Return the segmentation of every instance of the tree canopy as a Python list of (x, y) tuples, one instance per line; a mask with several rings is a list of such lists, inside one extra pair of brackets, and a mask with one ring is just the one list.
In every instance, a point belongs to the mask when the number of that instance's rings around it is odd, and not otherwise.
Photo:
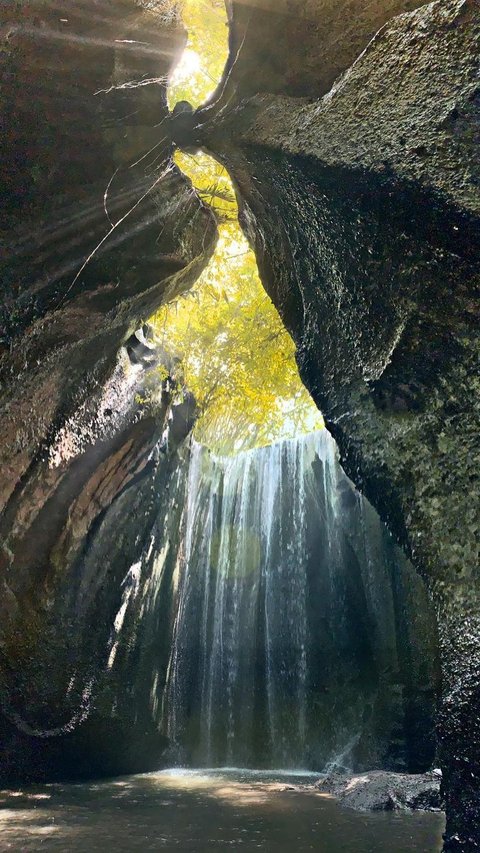
[(189, 175), (201, 198), (215, 209), (219, 223), (219, 240), (211, 262), (188, 295), (163, 307), (152, 320), (155, 332), (164, 349), (180, 359), (182, 380), (187, 388), (194, 393), (200, 410), (200, 416), (195, 429), (195, 438), (219, 453), (226, 454), (322, 427), (323, 421), (299, 377), (295, 359), (295, 347), (259, 279), (255, 257), (239, 226), (234, 192), (227, 171), (206, 154), (189, 155), (177, 153), (177, 164)]
[[(178, 359), (180, 383), (195, 395), (200, 414), (195, 429), (196, 439), (219, 453), (225, 454), (318, 428), (323, 425), (322, 418), (300, 380), (295, 360), (294, 345), (259, 279), (255, 257), (240, 229), (235, 195), (229, 175), (214, 159), (202, 153), (194, 155), (177, 152), (175, 158), (178, 166), (190, 178), (202, 201), (214, 210), (219, 226), (219, 240), (212, 260), (189, 294), (163, 307), (151, 320), (156, 337), (165, 350)], [(188, 100), (195, 108), (205, 102), (219, 84), (228, 54), (228, 31), (224, 0), (182, 0), (182, 17), (188, 32), (186, 49), (169, 82), (169, 105), (172, 109), (177, 101)]]
[(220, 81), (228, 56), (228, 25), (224, 0), (184, 0), (181, 4), (181, 15), (188, 32), (188, 41), (181, 59), (169, 79), (168, 100), (171, 109), (179, 101), (187, 100), (195, 107), (202, 105), (215, 90)]

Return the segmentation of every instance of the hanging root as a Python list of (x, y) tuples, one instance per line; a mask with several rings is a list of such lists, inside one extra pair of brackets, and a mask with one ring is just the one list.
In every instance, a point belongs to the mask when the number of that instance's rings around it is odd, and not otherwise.
[(151, 78), (146, 78), (138, 80), (126, 81), (123, 83), (111, 86), (107, 88), (98, 90), (93, 94), (96, 96), (100, 94), (108, 94), (114, 91), (135, 89), (150, 85), (166, 85), (168, 78), (165, 76), (161, 77)]
[[(78, 271), (70, 285), (58, 303), (57, 308), (63, 305), (67, 296), (75, 285), (90, 262), (113, 233), (139, 206), (145, 199), (159, 184), (173, 168), (173, 164), (169, 164), (155, 180), (146, 191), (124, 215), (112, 225), (110, 229), (95, 247), (85, 260), (81, 267)], [(107, 203), (106, 196), (104, 196), (104, 208)], [(108, 194), (108, 186), (106, 191)], [(110, 182), (113, 180), (114, 175)]]

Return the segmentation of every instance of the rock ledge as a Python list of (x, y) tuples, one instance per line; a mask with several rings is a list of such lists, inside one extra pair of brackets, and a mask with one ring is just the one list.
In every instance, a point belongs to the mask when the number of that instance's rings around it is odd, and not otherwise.
[(356, 775), (331, 774), (317, 782), (315, 787), (323, 793), (333, 794), (345, 806), (359, 811), (396, 810), (419, 810), (437, 811), (443, 808), (440, 791), (441, 777), (441, 770), (434, 770), (425, 774), (404, 774), (382, 771), (374, 771)]

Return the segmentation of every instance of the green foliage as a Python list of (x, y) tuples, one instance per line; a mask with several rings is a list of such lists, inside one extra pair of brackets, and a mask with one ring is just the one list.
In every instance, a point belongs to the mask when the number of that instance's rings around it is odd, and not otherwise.
[(228, 175), (220, 165), (204, 154), (191, 156), (179, 153), (177, 161), (183, 171), (189, 174), (201, 197), (210, 203), (218, 215), (220, 236), (214, 256), (192, 291), (187, 296), (162, 308), (151, 321), (161, 345), (181, 360), (184, 385), (194, 393), (201, 413), (195, 429), (196, 439), (219, 453), (225, 454), (315, 429), (323, 425), (322, 418), (300, 380), (295, 360), (294, 345), (259, 279), (255, 257), (239, 227), (234, 192)]
[(188, 32), (188, 41), (182, 58), (174, 70), (169, 82), (168, 102), (171, 109), (177, 101), (188, 100), (195, 108), (203, 104), (215, 90), (221, 78), (228, 56), (228, 27), (224, 0), (183, 0), (181, 7), (181, 15)]
[[(260, 282), (255, 258), (239, 226), (235, 194), (228, 174), (223, 167), (205, 154), (190, 155), (177, 152), (175, 159), (182, 171), (189, 176), (202, 201), (212, 207), (218, 220), (220, 236), (214, 256), (193, 290), (185, 297), (162, 308), (151, 321), (158, 339), (166, 351), (180, 360), (180, 380), (194, 394), (201, 413), (195, 428), (196, 439), (222, 455), (322, 427), (323, 421), (300, 380), (295, 362), (294, 345)], [(169, 81), (169, 105), (172, 109), (177, 101), (188, 100), (195, 108), (205, 102), (219, 83), (228, 56), (228, 34), (224, 0), (182, 0), (182, 17), (188, 31), (188, 42), (183, 56)]]

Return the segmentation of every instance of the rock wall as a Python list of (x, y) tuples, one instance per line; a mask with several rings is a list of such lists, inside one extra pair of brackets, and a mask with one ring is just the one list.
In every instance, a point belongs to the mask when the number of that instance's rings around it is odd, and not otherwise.
[(257, 0), (253, 3), (227, 0), (226, 5), (230, 23), (230, 54), (227, 66), (227, 92), (220, 88), (224, 95), (234, 92), (238, 99), (262, 93), (273, 93), (298, 97), (318, 98), (328, 92), (337, 77), (351, 65), (379, 29), (394, 15), (413, 10), (423, 5), (422, 0), (305, 0), (301, 2), (289, 0)]
[[(134, 619), (136, 635), (141, 632), (136, 623), (153, 567), (147, 562), (140, 573), (138, 558), (155, 522), (162, 525), (156, 536), (163, 541), (175, 534), (182, 502), (171, 508), (169, 484), (179, 463), (178, 452), (194, 422), (195, 405), (189, 398), (174, 404), (168, 381), (160, 382), (156, 368), (150, 364), (151, 382), (157, 385), (156, 395), (151, 397), (143, 365), (132, 365), (124, 349), (112, 379), (100, 395), (94, 417), (97, 425), (107, 409), (116, 409), (115, 421), (79, 450), (77, 444), (85, 440), (86, 413), (62, 430), (45, 465), (38, 467), (16, 505), (4, 517), (11, 562), (6, 593), (2, 597), (0, 663), (0, 736), (2, 744), (1, 778), (6, 782), (74, 778), (130, 772), (157, 768), (168, 742), (156, 726), (142, 689), (144, 670), (137, 656), (132, 660), (130, 622)], [(148, 672), (161, 667), (161, 643), (170, 623), (168, 594), (158, 611), (153, 653), (148, 642), (142, 647), (141, 656), (155, 655)]]
[(166, 132), (165, 74), (180, 54), (186, 36), (167, 0), (152, 3), (123, 0), (103, 3), (101, 13), (93, 0), (76, 3), (67, 14), (63, 3), (27, 0), (2, 9), (2, 107), (5, 154), (0, 165), (4, 193), (1, 224), (2, 268), (0, 380), (2, 384), (2, 484), (0, 508), (6, 503), (54, 428), (101, 384), (112, 369), (118, 347), (165, 298), (188, 287), (210, 255), (215, 235), (214, 221), (170, 162), (171, 145)]
[[(440, 728), (447, 814), (446, 850), (478, 850), (480, 767), (480, 619), (478, 573), (478, 326), (479, 222), (478, 103), (479, 9), (477, 0), (444, 0), (419, 7), (419, 2), (293, 2), (250, 6), (234, 1), (231, 6), (231, 60), (221, 93), (181, 131), (224, 161), (236, 181), (245, 229), (254, 244), (263, 281), (297, 343), (300, 371), (341, 447), (345, 467), (389, 524), (430, 585), (438, 611), (443, 675), (443, 700)], [(214, 220), (169, 161), (164, 78), (186, 38), (169, 0), (81, 0), (68, 8), (55, 0), (18, 0), (2, 10), (2, 128), (8, 144), (0, 166), (5, 192), (2, 212), (1, 449), (1, 553), (4, 725), (11, 756), (37, 753), (41, 738), (24, 732), (32, 748), (16, 743), (30, 676), (12, 682), (13, 669), (28, 674), (39, 655), (62, 579), (74, 579), (79, 555), (90, 548), (90, 534), (127, 493), (135, 510), (134, 490), (164, 423), (168, 401), (143, 412), (133, 405), (108, 427), (113, 407), (101, 402), (118, 378), (121, 400), (128, 379), (114, 373), (118, 350), (161, 301), (187, 288), (207, 261), (215, 240)], [(31, 717), (29, 728), (54, 729), (81, 718), (94, 690), (90, 679), (73, 681), (71, 703), (57, 677), (67, 658), (63, 646), (36, 681), (51, 685), (48, 718)], [(105, 557), (105, 599), (91, 572), (91, 612), (110, 626), (122, 605), (121, 563), (113, 580)], [(39, 774), (56, 765), (51, 751), (38, 759)], [(98, 746), (98, 728), (87, 751), (92, 756)]]
[[(146, 340), (133, 334), (163, 301), (188, 288), (208, 261), (216, 239), (215, 220), (171, 162), (166, 103), (166, 75), (179, 56), (187, 38), (171, 0), (84, 0), (68, 4), (54, 0), (22, 0), (2, 6), (1, 43), (3, 149), (0, 170), (3, 187), (1, 220), (2, 270), (0, 353), (1, 404), (0, 563), (0, 692), (3, 778), (55, 776), (83, 772), (135, 769), (158, 756), (158, 732), (147, 732), (142, 754), (133, 736), (130, 756), (120, 754), (121, 732), (134, 730), (132, 710), (112, 719), (102, 680), (115, 616), (121, 604), (130, 546), (136, 535), (134, 524), (118, 533), (119, 554), (103, 554), (94, 565), (90, 555), (103, 519), (123, 504), (138, 509), (145, 477), (157, 463), (152, 455), (166, 427), (172, 402), (165, 383), (159, 397), (143, 403), (146, 370), (158, 360)], [(192, 418), (176, 415), (170, 426), (178, 425), (176, 444), (188, 433)], [(158, 460), (159, 478), (169, 463)]]
[[(238, 60), (234, 57), (225, 83), (228, 94), (192, 117), (190, 138), (206, 147), (224, 162), (236, 182), (245, 230), (255, 248), (263, 282), (295, 340), (301, 374), (340, 445), (345, 469), (382, 515), (429, 584), (438, 612), (443, 671), (443, 701), (439, 724), (448, 819), (446, 850), (474, 850), (480, 846), (480, 596), (478, 578), (480, 513), (479, 502), (478, 303), (480, 260), (478, 58), (480, 51), (480, 10), (476, 0), (442, 0), (390, 20), (325, 96), (314, 100), (315, 87), (291, 89), (288, 79), (304, 61), (300, 40), (287, 51), (275, 28), (262, 30), (265, 49), (242, 23), (247, 13), (241, 3), (232, 5), (239, 15)], [(252, 63), (256, 52), (282, 67), (278, 88), (267, 84), (258, 90), (279, 92), (243, 99), (242, 55)], [(302, 28), (304, 3), (288, 4)], [(318, 84), (318, 94), (325, 92), (326, 71)], [(235, 95), (237, 66), (240, 82)]]

